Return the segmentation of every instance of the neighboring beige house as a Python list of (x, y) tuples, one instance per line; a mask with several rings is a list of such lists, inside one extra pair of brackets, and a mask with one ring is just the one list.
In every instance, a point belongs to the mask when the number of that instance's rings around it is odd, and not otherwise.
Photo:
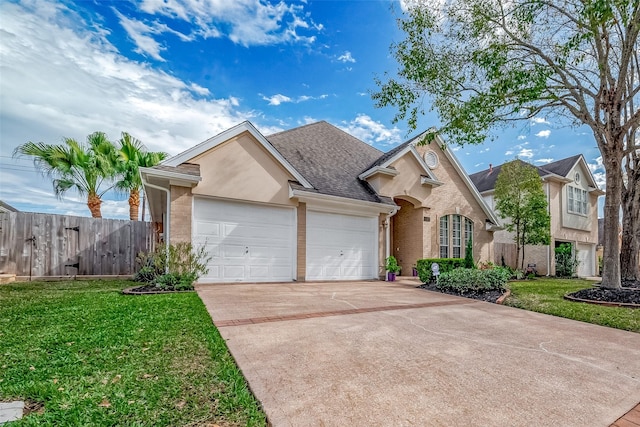
[(324, 121), (264, 137), (250, 122), (244, 122), (152, 168), (143, 168), (141, 172), (153, 220), (159, 222), (170, 242), (190, 241), (197, 245), (205, 245), (210, 256), (209, 272), (201, 282), (244, 282), (378, 279), (384, 276), (385, 257), (394, 254), (407, 275), (419, 258), (464, 256), (465, 242), (472, 235), (475, 260), (495, 259), (492, 250), (493, 231), (497, 229), (498, 219), (484, 201), (450, 150), (442, 150), (440, 139), (427, 146), (416, 146), (416, 137), (385, 154)]
[[(596, 247), (598, 243), (598, 197), (604, 194), (598, 187), (583, 156), (578, 155), (540, 166), (535, 166), (543, 182), (543, 187), (548, 199), (548, 206), (551, 219), (551, 244), (542, 246), (526, 245), (525, 250), (525, 264), (535, 264), (539, 275), (555, 275), (555, 263), (554, 248), (563, 243), (570, 243), (576, 253), (579, 264), (577, 270), (578, 277), (596, 276), (597, 270)], [(470, 175), (471, 179), (490, 207), (495, 210), (494, 190), (496, 181), (502, 165)], [(515, 246), (512, 233), (502, 230), (494, 234), (495, 257), (494, 262), (500, 264), (504, 256), (508, 264), (515, 264)]]

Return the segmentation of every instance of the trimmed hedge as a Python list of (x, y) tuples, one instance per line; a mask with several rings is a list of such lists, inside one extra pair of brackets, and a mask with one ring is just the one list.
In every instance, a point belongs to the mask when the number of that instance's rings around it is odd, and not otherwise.
[(470, 292), (481, 292), (497, 290), (502, 291), (506, 290), (507, 282), (511, 275), (510, 271), (504, 268), (496, 267), (497, 268), (484, 270), (460, 268), (440, 275), (437, 282), (437, 287), (442, 290), (453, 291), (462, 294)]
[(419, 259), (416, 266), (420, 280), (424, 283), (429, 283), (431, 280), (432, 272), (431, 267), (433, 263), (439, 263), (439, 270), (441, 274), (452, 271), (457, 268), (465, 266), (465, 259), (461, 258), (435, 258), (431, 259)]

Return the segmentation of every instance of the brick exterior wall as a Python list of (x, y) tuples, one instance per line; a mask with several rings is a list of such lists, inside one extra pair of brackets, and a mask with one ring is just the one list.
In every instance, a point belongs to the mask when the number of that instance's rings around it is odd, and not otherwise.
[(306, 244), (307, 228), (306, 203), (300, 202), (297, 208), (297, 256), (296, 254), (297, 262), (297, 269), (296, 280), (301, 282), (306, 280)]
[(415, 208), (413, 204), (401, 199), (395, 199), (396, 204), (400, 205), (400, 210), (392, 217), (393, 223), (392, 253), (397, 259), (399, 264), (402, 268), (401, 274), (406, 275), (411, 275), (412, 268), (418, 259), (424, 258), (424, 254), (423, 235), (422, 231), (423, 225), (422, 208)]
[(190, 242), (192, 235), (192, 214), (193, 198), (191, 188), (187, 187), (171, 186), (171, 200), (170, 229), (170, 239), (171, 243), (186, 242)]

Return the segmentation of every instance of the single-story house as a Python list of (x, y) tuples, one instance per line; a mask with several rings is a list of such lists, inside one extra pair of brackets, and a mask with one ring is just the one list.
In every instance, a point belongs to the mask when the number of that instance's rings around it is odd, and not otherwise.
[[(555, 248), (564, 243), (571, 244), (578, 261), (577, 274), (581, 277), (591, 277), (597, 274), (597, 260), (596, 247), (598, 243), (598, 197), (605, 193), (599, 189), (583, 155), (574, 156), (539, 166), (531, 165), (536, 168), (543, 183), (543, 188), (547, 196), (548, 208), (551, 220), (551, 245), (525, 245), (525, 264), (535, 264), (539, 275), (555, 275)], [(473, 174), (470, 177), (488, 205), (495, 210), (495, 186), (502, 164)], [(504, 229), (494, 233), (495, 263), (500, 265), (505, 258), (507, 264), (515, 264), (515, 245), (512, 234)]]
[(487, 205), (453, 154), (438, 137), (429, 145), (417, 145), (424, 133), (384, 153), (326, 122), (313, 123), (265, 137), (249, 122), (244, 122), (150, 168), (142, 168), (141, 173), (153, 221), (160, 223), (165, 238), (172, 242), (187, 241), (204, 246), (211, 257), (208, 274), (199, 280), (203, 282), (242, 282), (346, 280), (378, 279), (384, 277), (385, 258), (395, 255), (406, 275), (419, 259), (438, 257), (465, 257), (465, 241), (472, 238), (474, 260), (492, 260), (493, 232), (500, 227), (496, 215)]

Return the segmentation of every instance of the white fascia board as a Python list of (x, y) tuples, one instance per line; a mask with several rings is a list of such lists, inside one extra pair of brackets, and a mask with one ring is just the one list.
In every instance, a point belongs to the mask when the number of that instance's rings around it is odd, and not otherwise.
[(357, 214), (378, 214), (382, 213), (389, 214), (396, 211), (398, 207), (395, 205), (365, 201), (318, 193), (308, 192), (301, 190), (296, 190), (291, 188), (289, 190), (290, 198), (295, 198), (302, 202), (305, 202), (310, 207), (316, 210), (321, 210), (335, 212)]
[[(202, 178), (199, 176), (195, 176), (178, 172), (165, 171), (159, 169), (144, 167), (140, 167), (139, 172), (145, 181), (147, 177), (165, 178), (173, 182), (178, 182), (188, 184), (189, 187), (192, 184), (196, 184), (201, 181)], [(176, 185), (183, 185), (181, 184), (173, 184)]]
[(558, 181), (556, 182), (567, 183), (572, 182), (572, 180), (557, 174), (553, 173), (548, 174), (541, 177), (543, 181), (545, 180)]
[(245, 121), (183, 152), (164, 161), (161, 164), (169, 166), (177, 166), (192, 159), (205, 152), (245, 132), (249, 132), (297, 181), (306, 188), (314, 188), (272, 145), (249, 121)]
[[(497, 216), (493, 211), (486, 203), (471, 180), (462, 167), (454, 154), (447, 148), (440, 151), (442, 151), (452, 164), (463, 181), (467, 186), (476, 200), (480, 205), (487, 216), (492, 222), (498, 226), (501, 224)], [(441, 147), (445, 146), (445, 142), (438, 133), (436, 137)]]
[(395, 176), (399, 174), (397, 170), (393, 168), (384, 167), (380, 166), (376, 166), (369, 169), (363, 173), (358, 176), (359, 179), (364, 180), (378, 173), (385, 175), (391, 176)]

